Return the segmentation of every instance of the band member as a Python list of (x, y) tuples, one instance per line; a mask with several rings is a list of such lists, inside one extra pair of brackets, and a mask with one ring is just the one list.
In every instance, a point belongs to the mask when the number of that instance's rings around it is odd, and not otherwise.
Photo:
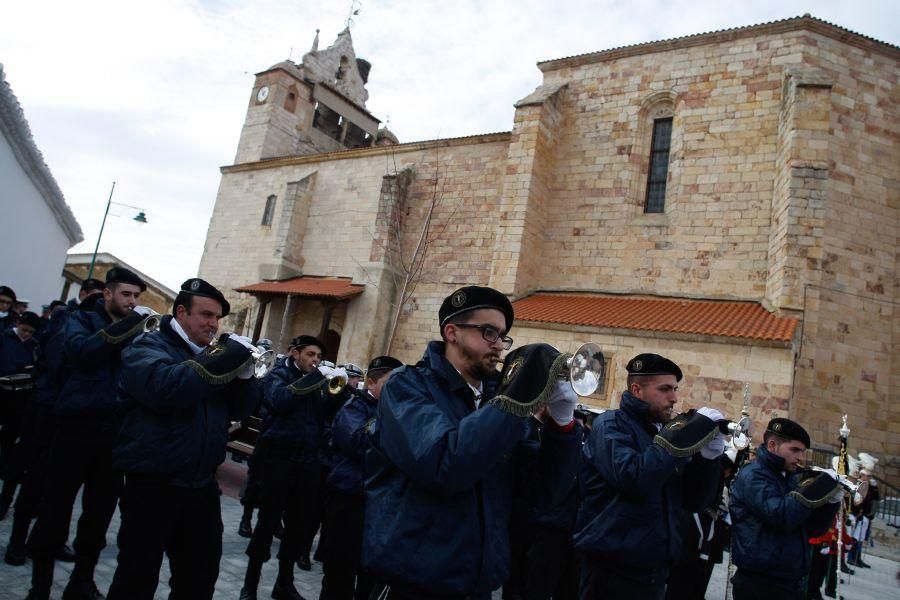
[(582, 498), (576, 523), (575, 547), (585, 553), (588, 585), (587, 598), (660, 599), (664, 597), (669, 563), (677, 558), (681, 548), (678, 526), (682, 510), (696, 511), (712, 502), (719, 475), (718, 459), (724, 451), (724, 437), (718, 430), (717, 422), (724, 418), (718, 411), (706, 408), (685, 413), (672, 421), (672, 414), (682, 370), (672, 361), (656, 354), (640, 354), (627, 363), (627, 390), (622, 395), (619, 409), (604, 412), (594, 420), (591, 434), (583, 449), (581, 473)]
[(15, 325), (0, 334), (0, 378), (0, 419), (0, 476), (4, 481), (0, 497), (0, 519), (4, 518), (11, 504), (22, 473), (20, 452), (17, 451), (16, 442), (21, 433), (25, 411), (33, 396), (33, 384), (32, 373), (35, 361), (37, 342), (33, 335), (40, 326), (40, 317), (33, 312), (25, 312)]
[(249, 561), (241, 596), (241, 600), (256, 600), (262, 565), (269, 559), (273, 535), (283, 516), (284, 531), (278, 555), (279, 571), (271, 597), (278, 599), (298, 600), (302, 598), (294, 586), (293, 568), (300, 551), (303, 533), (308, 531), (319, 484), (319, 446), (324, 420), (326, 375), (339, 376), (336, 369), (318, 366), (325, 351), (325, 345), (315, 337), (303, 335), (293, 339), (287, 359), (276, 367), (265, 383), (266, 402), (272, 408), (269, 424), (256, 446), (263, 451), (259, 517), (246, 551)]
[(118, 267), (108, 270), (102, 299), (95, 303), (92, 310), (78, 310), (67, 320), (63, 344), (64, 359), (67, 373), (54, 408), (56, 423), (47, 476), (46, 494), (28, 543), (33, 562), (31, 599), (48, 599), (53, 578), (54, 560), (67, 540), (73, 507), (79, 488), (84, 487), (81, 515), (74, 544), (76, 563), (65, 592), (66, 599), (98, 598), (99, 593), (93, 580), (95, 566), (106, 543), (106, 532), (116, 506), (121, 484), (121, 474), (112, 467), (112, 451), (118, 426), (116, 414), (118, 381), (121, 370), (121, 353), (141, 331), (146, 312), (134, 310), (146, 285), (137, 275), (128, 269)]
[[(81, 302), (73, 300), (69, 305), (59, 306), (52, 311), (49, 321), (42, 331), (37, 349), (34, 373), (35, 399), (27, 409), (21, 441), (25, 472), (20, 491), (16, 499), (14, 517), (9, 540), (4, 558), (6, 563), (16, 566), (23, 566), (26, 562), (26, 541), (32, 521), (36, 519), (45, 491), (53, 438), (56, 427), (54, 409), (67, 373), (64, 344), (66, 325), (71, 315), (79, 309), (88, 313), (94, 311), (97, 302), (103, 299), (104, 282), (96, 279), (86, 279), (82, 284), (78, 297)], [(55, 558), (63, 562), (74, 562), (75, 555), (67, 544)]]
[(0, 288), (0, 333), (1, 333), (14, 326), (20, 315), (12, 310), (17, 298), (15, 292), (8, 286), (2, 285)]
[[(363, 549), (363, 566), (386, 585), (386, 598), (486, 598), (508, 578), (510, 557), (507, 532), (512, 490), (511, 450), (527, 435), (526, 420), (534, 407), (519, 410), (505, 397), (493, 398), (498, 387), (507, 385), (516, 371), (532, 376), (528, 369), (509, 368), (503, 380), (497, 372), (500, 354), (513, 344), (507, 334), (515, 319), (510, 301), (501, 292), (487, 287), (467, 286), (446, 297), (438, 312), (442, 341), (431, 342), (418, 366), (396, 370), (382, 389), (377, 412), (377, 424), (366, 462), (366, 506)], [(571, 387), (544, 374), (541, 397), (550, 403), (551, 416), (541, 441), (541, 459), (534, 479), (539, 490), (549, 496), (563, 496), (575, 473), (582, 432), (572, 419), (577, 399)]]
[(734, 600), (762, 600), (799, 599), (802, 593), (802, 580), (809, 571), (810, 563), (807, 540), (818, 535), (829, 527), (843, 497), (843, 490), (830, 474), (818, 471), (801, 472), (803, 456), (811, 440), (805, 429), (796, 422), (783, 418), (775, 418), (770, 421), (765, 431), (763, 445), (758, 447), (756, 461), (743, 467), (735, 479), (730, 497), (733, 563), (739, 568), (732, 580)]
[(216, 468), (224, 461), (229, 423), (249, 415), (258, 397), (250, 339), (232, 334), (223, 334), (212, 347), (220, 319), (231, 309), (221, 292), (200, 278), (186, 280), (174, 302), (173, 315), (163, 317), (158, 330), (139, 337), (122, 352), (122, 370), (119, 397), (123, 418), (114, 452), (114, 466), (126, 475), (120, 506), (121, 524), (118, 536), (118, 565), (107, 597), (111, 600), (151, 600), (155, 595), (163, 553), (167, 554), (172, 575), (170, 598), (212, 599), (222, 551), (222, 526), (219, 489), (215, 477)]
[(373, 584), (370, 577), (361, 569), (361, 558), (364, 511), (364, 456), (370, 444), (369, 438), (382, 388), (392, 370), (403, 366), (400, 361), (390, 356), (379, 356), (371, 361), (365, 375), (365, 389), (358, 394), (354, 394), (338, 412), (334, 420), (332, 430), (335, 462), (326, 482), (327, 494), (325, 525), (329, 535), (323, 549), (324, 571), (320, 600), (368, 600)]

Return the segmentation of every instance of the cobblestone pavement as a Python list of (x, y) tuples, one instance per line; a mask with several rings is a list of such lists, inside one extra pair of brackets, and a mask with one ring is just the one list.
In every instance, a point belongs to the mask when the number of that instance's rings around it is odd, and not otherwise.
[[(247, 540), (237, 535), (237, 529), (243, 510), (236, 496), (245, 475), (245, 467), (228, 460), (220, 470), (219, 479), (223, 491), (222, 502), (222, 516), (224, 525), (223, 554), (214, 599), (219, 600), (238, 599), (247, 563), (245, 552)], [(897, 578), (898, 562), (874, 556), (867, 556), (865, 561), (872, 565), (872, 569), (860, 569), (842, 586), (842, 594), (846, 600), (900, 600), (900, 589)], [(0, 600), (24, 600), (30, 586), (30, 562), (23, 567), (13, 567), (0, 560)], [(105, 592), (110, 585), (116, 564), (115, 538), (119, 524), (118, 511), (113, 519), (107, 537), (109, 544), (102, 554), (96, 572), (96, 582), (101, 592)], [(322, 574), (321, 565), (313, 561), (312, 571), (295, 570), (295, 585), (302, 595), (309, 600), (318, 598)], [(725, 567), (719, 564), (713, 573), (706, 596), (709, 600), (725, 598)], [(277, 561), (271, 560), (264, 566), (260, 588), (260, 598), (268, 598), (277, 573)], [(59, 600), (71, 572), (72, 564), (57, 563), (52, 599)], [(169, 570), (165, 558), (160, 575), (160, 583), (155, 598), (161, 600), (167, 598)], [(5, 552), (12, 521), (11, 515), (0, 522), (0, 552)], [(74, 538), (75, 524), (80, 513), (80, 497), (76, 502), (69, 541)], [(494, 592), (493, 599), (499, 600), (500, 592)], [(273, 547), (273, 557), (278, 550)]]

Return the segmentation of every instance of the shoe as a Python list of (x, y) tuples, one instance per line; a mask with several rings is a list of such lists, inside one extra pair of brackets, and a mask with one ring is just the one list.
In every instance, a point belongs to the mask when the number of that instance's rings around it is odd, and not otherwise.
[(871, 566), (866, 563), (861, 559), (857, 559), (856, 563), (855, 561), (855, 566), (863, 568), (872, 568)]
[(72, 563), (76, 561), (76, 556), (74, 552), (70, 546), (67, 543), (59, 552), (56, 557), (56, 560), (60, 562)]
[(841, 567), (840, 571), (843, 573), (851, 575), (855, 574), (854, 570), (845, 565), (841, 565)]
[(250, 518), (242, 517), (239, 526), (238, 531), (238, 535), (245, 538), (252, 538), (252, 526)]
[(242, 587), (240, 593), (239, 600), (257, 600), (257, 588)]
[(4, 558), (4, 561), (8, 564), (14, 566), (25, 566), (27, 555), (26, 547), (22, 544), (18, 544), (10, 543), (7, 548)]
[(277, 580), (272, 592), (272, 598), (279, 600), (306, 600), (299, 593), (294, 586), (293, 582), (282, 583)]
[(62, 600), (105, 600), (105, 596), (101, 594), (93, 581), (87, 582), (81, 582), (75, 583), (70, 580), (63, 593)]
[(298, 568), (305, 571), (311, 571), (311, 563), (308, 555), (304, 554), (297, 558), (296, 563)]

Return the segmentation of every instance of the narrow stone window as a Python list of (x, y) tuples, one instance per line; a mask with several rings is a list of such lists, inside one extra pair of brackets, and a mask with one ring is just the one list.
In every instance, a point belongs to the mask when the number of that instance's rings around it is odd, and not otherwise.
[(275, 209), (276, 199), (276, 195), (271, 195), (267, 198), (266, 202), (261, 224), (261, 225), (266, 226), (271, 226), (273, 219)]
[(646, 213), (663, 213), (665, 209), (665, 202), (666, 184), (668, 173), (669, 157), (672, 129), (672, 118), (654, 119), (651, 146), (650, 161), (648, 173), (647, 187), (644, 211)]

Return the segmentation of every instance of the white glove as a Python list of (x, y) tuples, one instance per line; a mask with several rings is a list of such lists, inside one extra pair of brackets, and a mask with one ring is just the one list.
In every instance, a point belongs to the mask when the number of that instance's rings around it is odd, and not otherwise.
[(251, 339), (247, 337), (239, 335), (235, 333), (229, 333), (229, 339), (233, 340), (239, 343), (252, 352), (256, 352), (258, 351), (257, 347), (253, 344)]
[(703, 407), (699, 409), (698, 408), (697, 413), (707, 417), (717, 423), (722, 420), (726, 420), (723, 414), (719, 411), (715, 409), (707, 407)]
[(828, 500), (829, 503), (836, 504), (842, 502), (844, 497), (844, 491), (843, 487), (839, 486), (838, 488)]
[(578, 398), (571, 386), (567, 381), (558, 381), (550, 395), (548, 410), (549, 409), (550, 415), (557, 424), (561, 426), (565, 426), (570, 424), (574, 417), (574, 411), (578, 402)]
[(251, 362), (242, 369), (240, 373), (238, 373), (237, 377), (244, 380), (249, 379), (255, 376), (255, 366), (253, 362)]
[(700, 453), (705, 459), (712, 460), (718, 459), (725, 452), (725, 435), (720, 432), (717, 432), (715, 437), (705, 446), (701, 448)]
[(156, 312), (151, 309), (145, 306), (138, 305), (138, 306), (133, 307), (132, 311), (145, 317), (153, 314)]
[(343, 379), (345, 386), (348, 382), (349, 378), (344, 368), (336, 368), (322, 365), (322, 366), (317, 367), (321, 374), (327, 378), (339, 377)]

